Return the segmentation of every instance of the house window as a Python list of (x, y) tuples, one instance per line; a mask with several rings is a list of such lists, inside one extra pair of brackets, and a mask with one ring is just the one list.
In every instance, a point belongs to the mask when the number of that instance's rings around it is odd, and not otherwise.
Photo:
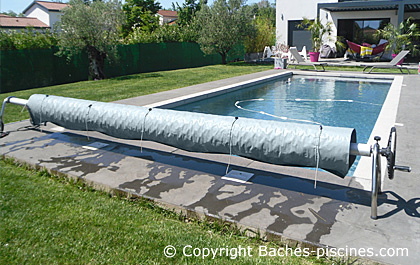
[(291, 47), (297, 47), (298, 50), (302, 50), (303, 46), (306, 46), (307, 50), (311, 50), (312, 48), (311, 36), (310, 32), (299, 26), (302, 22), (304, 20), (289, 20), (288, 23), (288, 42), (287, 44)]
[(338, 35), (343, 37), (348, 40), (359, 44), (366, 43), (372, 44), (376, 44), (379, 42), (379, 38), (375, 37), (374, 35), (378, 29), (383, 29), (390, 21), (389, 17), (382, 19), (367, 19), (363, 20), (357, 19), (338, 19)]

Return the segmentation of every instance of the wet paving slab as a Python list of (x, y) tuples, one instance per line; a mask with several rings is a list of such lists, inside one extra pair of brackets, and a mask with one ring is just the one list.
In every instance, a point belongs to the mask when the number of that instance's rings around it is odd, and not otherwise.
[[(120, 140), (94, 132), (78, 132), (67, 130), (59, 130), (52, 124), (41, 129), (31, 128), (28, 120), (5, 125), (10, 134), (0, 140), (0, 154), (71, 177), (80, 178), (96, 187), (107, 191), (116, 190), (151, 199), (164, 206), (173, 209), (180, 210), (199, 217), (208, 216), (233, 222), (255, 234), (261, 233), (268, 239), (272, 238), (314, 246), (327, 246), (346, 249), (372, 249), (374, 256), (368, 258), (380, 262), (398, 264), (417, 264), (420, 259), (420, 196), (387, 190), (379, 196), (378, 220), (370, 220), (370, 193), (350, 177), (342, 179), (325, 172), (319, 172), (316, 189), (314, 185), (314, 170), (275, 166), (238, 157), (232, 157), (229, 169), (254, 174), (245, 184), (224, 179), (229, 157), (225, 155), (191, 153), (171, 147), (145, 141)], [(381, 248), (407, 248), (408, 256), (381, 257)]]

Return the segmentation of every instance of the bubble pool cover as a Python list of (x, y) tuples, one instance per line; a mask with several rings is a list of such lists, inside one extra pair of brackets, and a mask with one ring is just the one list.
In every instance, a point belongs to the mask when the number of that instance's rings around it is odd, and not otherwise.
[(235, 117), (213, 115), (180, 111), (142, 107), (77, 99), (39, 94), (34, 94), (29, 99), (27, 105), (33, 125), (38, 125), (45, 122), (50, 122), (68, 129), (86, 131), (97, 131), (117, 138), (139, 140), (150, 140), (193, 152), (233, 154), (272, 164), (293, 166), (316, 167), (318, 162), (320, 167), (341, 177), (345, 176), (355, 159), (350, 153), (350, 143), (356, 143), (356, 131), (351, 128), (345, 128), (294, 123), (243, 118), (235, 119)]

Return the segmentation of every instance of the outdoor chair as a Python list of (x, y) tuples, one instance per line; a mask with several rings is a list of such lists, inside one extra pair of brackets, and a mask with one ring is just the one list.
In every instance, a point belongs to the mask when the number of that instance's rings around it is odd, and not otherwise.
[(272, 51), (269, 46), (265, 46), (263, 53), (263, 55), (262, 59), (270, 58), (274, 55)]
[[(298, 52), (304, 59), (305, 61), (309, 58), (307, 58), (307, 53), (306, 46), (303, 46), (302, 51)], [(292, 56), (291, 55), (290, 48), (286, 55), (289, 60), (291, 61), (295, 61), (294, 57)], [(297, 48), (295, 47), (290, 47), (293, 48)]]
[(297, 65), (304, 65), (313, 66), (316, 71), (318, 71), (317, 67), (315, 66), (321, 66), (323, 70), (320, 71), (325, 71), (324, 65), (325, 67), (326, 63), (316, 62), (309, 62), (305, 61), (299, 53), (296, 47), (291, 47), (289, 50), (292, 56), (295, 58), (296, 62), (297, 63), (292, 63), (289, 65), (295, 65), (295, 70)]
[(410, 73), (408, 68), (397, 64), (410, 52), (407, 50), (403, 50), (391, 61), (388, 63), (378, 63), (364, 64), (360, 65), (364, 67), (363, 72), (363, 73), (367, 73), (365, 72), (367, 68), (371, 67), (368, 73), (372, 73), (370, 72), (375, 68), (395, 69), (394, 68), (398, 69), (403, 73), (402, 69), (406, 69), (409, 75)]
[(303, 46), (302, 51), (298, 53), (305, 59), (306, 61), (307, 59), (307, 53), (306, 46)]

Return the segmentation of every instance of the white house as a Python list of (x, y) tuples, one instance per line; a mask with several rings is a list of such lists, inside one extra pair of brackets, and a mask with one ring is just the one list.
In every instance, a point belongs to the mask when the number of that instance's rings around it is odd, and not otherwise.
[(410, 17), (414, 17), (416, 23), (420, 25), (420, 0), (296, 0), (292, 1), (288, 0), (277, 0), (276, 5), (276, 28), (277, 42), (286, 44), (290, 46), (297, 46), (299, 51), (304, 45), (310, 50), (312, 46), (309, 32), (297, 26), (301, 23), (303, 17), (310, 19), (315, 19), (318, 15), (322, 22), (331, 21), (333, 25), (333, 31), (331, 40), (329, 41), (331, 46), (335, 41), (337, 36), (342, 36), (346, 39), (359, 44), (366, 42), (372, 44), (378, 41), (373, 35), (377, 29), (381, 28), (389, 22), (395, 25)]
[(159, 10), (156, 15), (159, 19), (159, 25), (170, 24), (176, 20), (178, 18), (177, 11), (163, 10)]
[(69, 5), (65, 3), (52, 2), (44, 1), (33, 1), (22, 13), (27, 17), (36, 18), (47, 25), (52, 29), (54, 29), (54, 25), (61, 20), (62, 13), (61, 10)]

